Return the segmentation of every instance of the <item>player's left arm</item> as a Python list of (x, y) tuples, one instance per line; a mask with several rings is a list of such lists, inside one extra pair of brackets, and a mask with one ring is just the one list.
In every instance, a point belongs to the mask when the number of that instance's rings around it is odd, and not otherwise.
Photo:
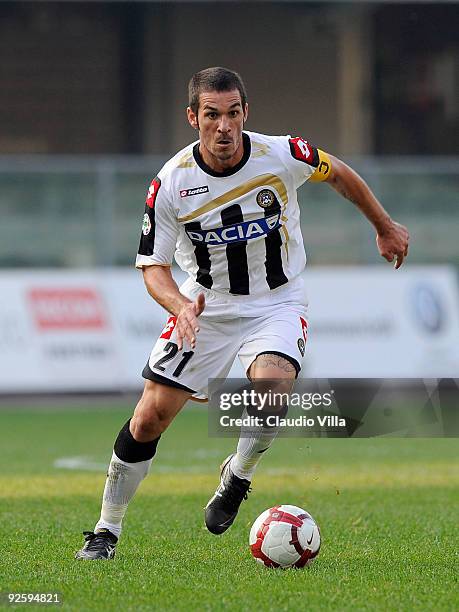
[(377, 231), (376, 240), (378, 249), (382, 257), (391, 262), (395, 260), (395, 268), (398, 269), (402, 264), (404, 259), (408, 254), (409, 234), (406, 227), (394, 221), (380, 203), (362, 177), (345, 163), (332, 155), (328, 155), (330, 166), (328, 175), (324, 180), (340, 194), (358, 207), (358, 208), (373, 225)]

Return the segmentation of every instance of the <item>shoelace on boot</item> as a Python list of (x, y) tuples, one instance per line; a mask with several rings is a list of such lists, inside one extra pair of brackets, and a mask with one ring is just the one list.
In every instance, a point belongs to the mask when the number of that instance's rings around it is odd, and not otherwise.
[(83, 534), (85, 537), (85, 541), (89, 543), (86, 547), (87, 550), (98, 550), (107, 546), (107, 542), (112, 545), (116, 544), (115, 537), (109, 534), (105, 533), (96, 533), (88, 531), (84, 531)]
[(251, 491), (251, 487), (244, 484), (244, 483), (236, 481), (233, 476), (231, 484), (227, 485), (222, 493), (222, 501), (225, 507), (231, 511), (238, 507), (242, 501), (248, 499), (248, 495)]

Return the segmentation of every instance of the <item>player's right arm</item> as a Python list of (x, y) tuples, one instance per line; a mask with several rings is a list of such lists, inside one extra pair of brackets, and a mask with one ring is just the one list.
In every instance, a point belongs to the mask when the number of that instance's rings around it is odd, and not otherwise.
[(188, 341), (192, 349), (195, 349), (196, 339), (196, 335), (199, 331), (199, 324), (197, 318), (202, 312), (205, 306), (205, 301), (204, 294), (200, 293), (194, 302), (191, 301), (180, 293), (177, 285), (174, 280), (169, 266), (159, 265), (151, 265), (142, 267), (144, 280), (148, 293), (162, 306), (173, 315), (177, 317), (175, 329), (177, 338), (177, 344), (180, 351), (182, 348), (184, 338)]
[(148, 191), (145, 206), (139, 249), (136, 260), (136, 267), (142, 269), (144, 280), (148, 293), (171, 314), (177, 317), (176, 325), (177, 345), (181, 351), (184, 338), (190, 343), (191, 348), (195, 348), (196, 334), (199, 330), (197, 318), (203, 310), (205, 305), (204, 295), (200, 294), (194, 302), (182, 295), (171, 274), (171, 265), (175, 249), (179, 228), (177, 219), (171, 202), (161, 184), (161, 179), (157, 176), (152, 182)]

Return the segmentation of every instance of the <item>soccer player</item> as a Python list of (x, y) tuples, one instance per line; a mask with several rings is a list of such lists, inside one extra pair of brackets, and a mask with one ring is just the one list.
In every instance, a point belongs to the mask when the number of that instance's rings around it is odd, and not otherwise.
[[(103, 496), (101, 514), (93, 532), (85, 532), (85, 544), (75, 557), (82, 559), (112, 559), (127, 506), (150, 467), (162, 434), (189, 398), (206, 399), (208, 378), (225, 378), (238, 355), (250, 380), (277, 379), (292, 383), (301, 369), (307, 326), (302, 276), (306, 261), (300, 226), (300, 212), (296, 191), (306, 180), (326, 182), (358, 208), (375, 227), (377, 246), (381, 255), (399, 269), (408, 251), (408, 231), (390, 218), (362, 178), (342, 161), (313, 146), (301, 137), (269, 136), (244, 130), (248, 109), (245, 87), (238, 73), (219, 67), (196, 72), (189, 84), (188, 122), (199, 132), (199, 140), (180, 151), (162, 168), (148, 190), (136, 267), (142, 270), (147, 291), (170, 315), (144, 369), (145, 387), (131, 419), (122, 427), (115, 442)], [(242, 500), (246, 499), (257, 464), (276, 436), (276, 429), (260, 427), (241, 434), (236, 450), (221, 466), (220, 484), (205, 508), (205, 522), (210, 533), (221, 534), (233, 523)], [(179, 289), (170, 273), (173, 257), (189, 277)]]

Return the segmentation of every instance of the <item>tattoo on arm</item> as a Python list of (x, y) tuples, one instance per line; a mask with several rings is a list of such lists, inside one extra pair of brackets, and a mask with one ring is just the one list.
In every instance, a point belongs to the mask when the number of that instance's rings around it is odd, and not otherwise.
[(337, 190), (342, 196), (354, 204), (358, 206), (359, 204), (355, 198), (356, 197), (351, 196), (344, 188), (340, 187)]

